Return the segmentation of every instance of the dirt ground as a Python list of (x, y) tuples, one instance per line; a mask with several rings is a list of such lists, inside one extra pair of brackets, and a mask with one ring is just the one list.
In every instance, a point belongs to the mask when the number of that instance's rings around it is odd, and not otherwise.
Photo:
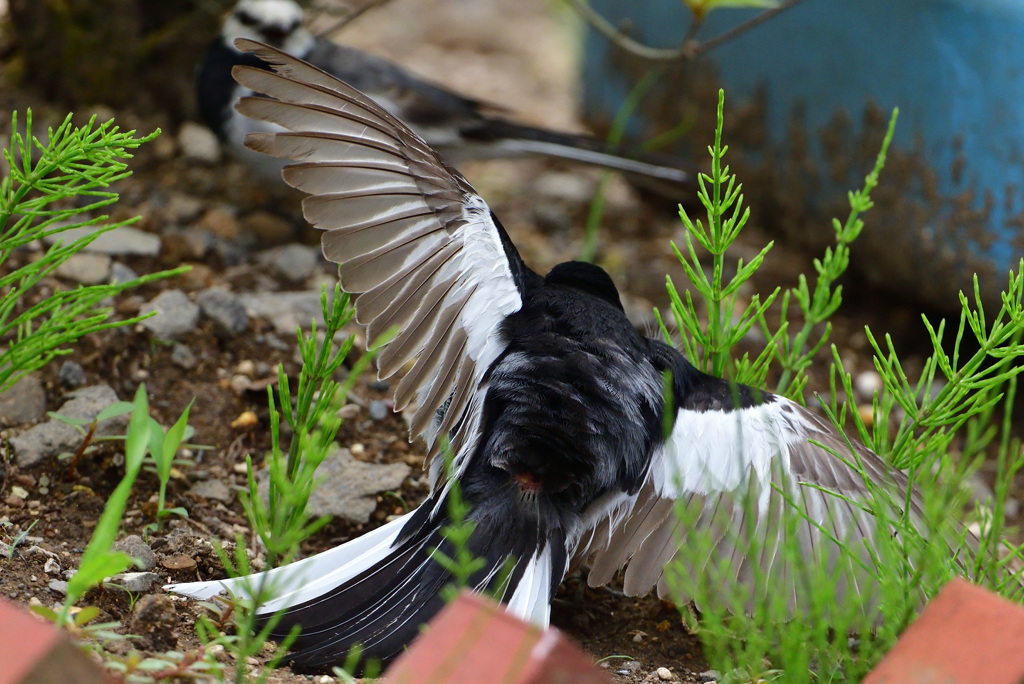
[[(84, 386), (106, 383), (128, 401), (144, 380), (154, 416), (167, 427), (191, 400), (195, 443), (206, 445), (169, 485), (168, 506), (184, 506), (190, 515), (147, 538), (157, 558), (158, 583), (222, 577), (223, 571), (205, 540), (250, 534), (236, 496), (224, 501), (189, 494), (196, 481), (220, 480), (232, 491), (245, 484), (239, 467), (248, 453), (259, 462), (269, 447), (266, 385), (279, 362), (293, 379), (297, 374), (294, 336), (279, 333), (272, 318), (253, 316), (245, 333), (220, 337), (207, 319), (180, 340), (192, 353), (197, 365), (186, 371), (172, 359), (175, 349), (139, 326), (85, 337), (72, 351), (40, 372), (47, 410), (58, 410), (69, 391), (58, 375), (62, 362), (75, 361), (85, 372)], [(123, 295), (114, 303), (120, 316), (132, 315), (162, 290), (177, 288), (191, 294), (216, 284), (236, 292), (309, 290), (311, 282), (330, 281), (331, 267), (321, 263), (313, 277), (299, 284), (267, 271), (258, 255), (275, 243), (312, 239), (301, 227), (295, 195), (267, 188), (231, 159), (208, 165), (183, 156), (175, 131), (168, 131), (133, 161), (134, 177), (117, 185), (123, 196), (115, 217), (142, 215), (140, 229), (163, 237), (159, 255), (117, 257), (139, 274), (188, 262), (191, 273)], [(404, 62), (460, 90), (513, 108), (529, 122), (574, 129), (574, 48), (578, 40), (576, 26), (541, 0), (496, 0), (474, 3), (434, 1), (399, 3), (368, 16), (341, 37)], [(109, 494), (121, 477), (114, 445), (84, 456), (72, 475), (63, 461), (19, 469), (7, 451), (0, 483), (0, 541), (10, 542), (17, 533), (34, 525), (11, 559), (0, 558), (0, 594), (23, 604), (60, 602), (60, 594), (49, 588), (54, 558), (62, 571), (75, 567)], [(679, 681), (696, 682), (707, 668), (696, 639), (685, 631), (675, 608), (655, 598), (630, 599), (612, 589), (580, 589), (580, 578), (567, 579), (554, 604), (553, 622), (598, 659), (621, 655), (604, 663), (620, 682), (655, 681), (657, 667), (668, 667)], [(500, 217), (529, 265), (540, 272), (579, 253), (584, 219), (600, 173), (551, 161), (477, 162), (465, 171)], [(666, 273), (680, 284), (685, 278), (668, 244), (684, 230), (670, 208), (646, 203), (619, 178), (610, 187), (598, 262), (615, 278), (634, 322), (650, 331), (652, 305), (667, 311)], [(368, 463), (406, 463), (414, 468), (398, 492), (410, 507), (424, 498), (422, 443), (409, 444), (404, 420), (394, 413), (375, 421), (367, 408), (375, 401), (388, 401), (386, 389), (369, 374), (356, 385), (354, 401), (338, 440)], [(863, 325), (892, 333), (912, 368), (926, 344), (916, 311), (852, 281), (832, 335), (852, 372), (870, 371), (871, 360)], [(192, 625), (201, 609), (186, 600), (173, 602), (173, 635), (153, 633), (122, 591), (109, 589), (92, 592), (84, 599), (144, 638), (133, 646), (143, 651), (196, 648)], [(798, 272), (812, 272), (811, 256), (778, 245), (747, 295), (795, 284)], [(378, 496), (376, 510), (366, 525), (335, 521), (310, 541), (304, 553), (313, 553), (354, 537), (401, 510), (393, 497)], [(152, 515), (157, 479), (146, 472), (137, 483), (122, 526), (123, 535), (142, 534)], [(199, 250), (181, 232), (190, 225), (209, 231), (224, 248)], [(748, 258), (769, 238), (753, 225), (742, 239), (738, 254)], [(320, 681), (281, 670), (270, 681)], [(116, 113), (142, 132), (153, 128), (125, 113)], [(30, 426), (17, 423), (2, 433), (8, 438)], [(186, 218), (172, 214), (182, 201), (190, 202)], [(826, 377), (812, 373), (812, 387), (826, 387)], [(241, 425), (236, 420), (250, 410), (257, 420)], [(256, 225), (273, 225), (276, 230), (253, 235)], [(75, 282), (53, 278), (52, 286), (69, 287)], [(510, 36), (530, 34), (529, 45)], [(12, 495), (15, 486), (28, 493), (24, 498)], [(232, 382), (241, 374), (251, 382)]]

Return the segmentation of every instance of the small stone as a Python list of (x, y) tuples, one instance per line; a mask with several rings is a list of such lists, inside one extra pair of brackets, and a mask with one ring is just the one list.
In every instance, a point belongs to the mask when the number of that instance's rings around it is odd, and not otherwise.
[(140, 649), (162, 652), (176, 649), (179, 635), (177, 630), (183, 623), (178, 615), (174, 600), (166, 594), (157, 593), (144, 595), (135, 605), (128, 627), (129, 632), (140, 637)]
[(282, 217), (265, 211), (255, 211), (241, 219), (242, 228), (246, 233), (255, 237), (258, 244), (265, 246), (269, 246), (285, 244), (294, 240), (297, 232), (294, 224)]
[(200, 292), (196, 299), (203, 314), (213, 322), (215, 335), (222, 338), (232, 338), (243, 332), (249, 326), (249, 320), (244, 306), (237, 296), (223, 288), (213, 287)]
[(147, 303), (142, 305), (140, 311), (143, 315), (156, 310), (156, 315), (142, 321), (141, 324), (152, 332), (158, 339), (177, 339), (192, 331), (195, 327), (199, 317), (200, 310), (198, 306), (191, 301), (185, 293), (179, 290), (166, 290)]
[(19, 499), (25, 499), (28, 497), (28, 493), (23, 487), (15, 485), (11, 487), (11, 495)]
[(384, 420), (391, 412), (387, 402), (380, 400), (375, 400), (370, 403), (369, 412), (371, 419), (378, 422)]
[(64, 363), (59, 370), (58, 375), (58, 379), (64, 389), (73, 389), (81, 386), (85, 384), (87, 380), (84, 370), (80, 364), (70, 360)]
[[(123, 226), (110, 230), (104, 231), (87, 245), (81, 254), (105, 255), (107, 256), (124, 255), (154, 256), (160, 253), (161, 241), (159, 236), (130, 226)], [(101, 230), (90, 226), (68, 230), (46, 237), (45, 241), (51, 243), (61, 240), (65, 245), (74, 240), (91, 235)], [(107, 259), (108, 273), (110, 268), (110, 260)]]
[(140, 277), (132, 268), (118, 261), (113, 261), (111, 267), (109, 282), (112, 284), (118, 284), (132, 281)]
[(307, 331), (314, 319), (320, 330), (324, 323), (319, 290), (306, 292), (273, 292), (239, 295), (249, 315), (269, 320), (279, 334), (294, 339), (297, 326)]
[(48, 588), (56, 593), (63, 595), (67, 595), (68, 583), (69, 582), (57, 579), (53, 579), (48, 582)]
[(857, 406), (857, 411), (860, 418), (866, 427), (871, 428), (874, 424), (874, 409), (873, 405), (865, 405), (867, 404)]
[[(398, 489), (412, 470), (403, 463), (383, 465), (356, 461), (347, 449), (340, 448), (331, 452), (319, 466), (316, 476), (324, 480), (310, 497), (307, 509), (311, 516), (329, 515), (342, 518), (355, 523), (366, 523), (377, 507), (376, 493)], [(266, 497), (267, 485), (266, 470), (259, 474), (259, 491)]]
[(234, 499), (234, 493), (222, 480), (216, 479), (211, 480), (203, 480), (195, 483), (188, 492), (189, 495), (197, 498), (210, 499), (228, 503)]
[(195, 560), (189, 556), (182, 554), (170, 556), (161, 561), (161, 565), (168, 570), (191, 570), (195, 568), (197, 564)]
[(675, 676), (668, 668), (664, 667), (659, 667), (656, 671), (658, 678), (663, 681), (670, 681), (675, 680)]
[(244, 411), (230, 424), (232, 428), (240, 428), (244, 429), (252, 427), (259, 423), (258, 418), (253, 411)]
[(5, 426), (17, 425), (37, 421), (45, 415), (46, 405), (46, 397), (42, 382), (37, 374), (27, 374), (18, 379), (12, 386), (0, 394), (0, 425)]
[(72, 255), (65, 261), (58, 266), (55, 272), (58, 276), (86, 284), (96, 284), (108, 282), (111, 269), (111, 259), (108, 255), (83, 251)]
[(184, 158), (207, 163), (215, 163), (221, 159), (221, 148), (216, 136), (210, 129), (196, 123), (186, 121), (180, 128), (177, 138), (178, 143)]
[(228, 240), (234, 240), (239, 234), (239, 225), (237, 220), (233, 211), (229, 209), (221, 207), (216, 207), (207, 211), (199, 221), (199, 227), (207, 230), (214, 236)]
[(147, 542), (137, 535), (129, 535), (123, 539), (114, 543), (112, 548), (117, 551), (121, 551), (127, 554), (141, 563), (139, 567), (143, 570), (149, 570), (156, 566), (157, 561), (156, 556)]
[(173, 347), (171, 354), (171, 362), (175, 365), (183, 369), (188, 370), (195, 368), (198, 362), (190, 347), (179, 343)]
[(107, 581), (111, 584), (119, 586), (128, 592), (137, 594), (149, 592), (154, 584), (160, 579), (158, 574), (153, 572), (129, 572), (113, 576)]
[(854, 379), (854, 388), (859, 395), (865, 399), (872, 398), (877, 392), (884, 390), (884, 383), (878, 372), (874, 370), (868, 370), (856, 375)]
[(722, 676), (720, 672), (716, 670), (710, 670), (702, 672), (698, 675), (700, 682), (705, 683), (711, 683), (716, 682), (721, 679)]
[(203, 208), (203, 203), (201, 199), (189, 195), (181, 194), (172, 194), (163, 209), (166, 219), (171, 223), (179, 224), (191, 221), (197, 218), (200, 214)]
[(319, 250), (305, 245), (293, 243), (266, 251), (259, 255), (259, 260), (284, 279), (294, 283), (304, 282), (313, 274), (322, 259)]
[(44, 572), (47, 574), (57, 574), (61, 572), (61, 567), (59, 563), (53, 557), (48, 558), (44, 565)]

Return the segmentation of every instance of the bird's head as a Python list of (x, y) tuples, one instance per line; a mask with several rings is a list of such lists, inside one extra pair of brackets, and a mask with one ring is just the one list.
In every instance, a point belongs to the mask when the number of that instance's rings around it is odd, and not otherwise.
[(292, 0), (240, 0), (224, 22), (222, 37), (225, 43), (233, 48), (236, 38), (245, 38), (265, 43), (278, 48), (287, 53), (302, 57), (313, 45), (315, 38), (302, 24), (303, 13), (301, 7)]
[(552, 268), (545, 277), (546, 283), (565, 285), (588, 293), (608, 302), (618, 308), (623, 309), (621, 301), (616, 287), (610, 276), (600, 267), (590, 263), (577, 261), (571, 261), (559, 264)]

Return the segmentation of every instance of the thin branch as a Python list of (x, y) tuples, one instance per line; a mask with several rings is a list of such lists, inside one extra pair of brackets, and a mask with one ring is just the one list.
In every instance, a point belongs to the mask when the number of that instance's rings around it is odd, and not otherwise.
[(570, 0), (570, 3), (583, 18), (595, 29), (618, 47), (638, 57), (653, 61), (670, 61), (680, 59), (693, 59), (714, 49), (798, 4), (804, 0), (786, 0), (776, 7), (764, 11), (711, 39), (702, 43), (695, 41), (694, 36), (702, 23), (701, 18), (694, 17), (686, 35), (680, 45), (674, 48), (657, 48), (646, 45), (629, 37), (623, 30), (615, 26), (591, 7), (588, 0)]
[(693, 53), (694, 57), (704, 54), (734, 39), (742, 34), (798, 4), (804, 0), (787, 0), (776, 7), (763, 11), (753, 17), (722, 33), (696, 46)]
[(328, 36), (334, 33), (358, 18), (367, 11), (377, 8), (391, 1), (389, 0), (371, 0), (350, 11), (324, 29), (317, 32), (316, 36)]

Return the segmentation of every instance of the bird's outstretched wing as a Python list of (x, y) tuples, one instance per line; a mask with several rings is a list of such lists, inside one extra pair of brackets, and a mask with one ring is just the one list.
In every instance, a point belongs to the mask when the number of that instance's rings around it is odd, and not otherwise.
[[(594, 587), (607, 583), (625, 565), (624, 590), (629, 595), (642, 595), (657, 586), (660, 596), (670, 596), (670, 562), (677, 557), (685, 562), (674, 570), (697, 576), (715, 570), (730, 580), (784, 597), (791, 609), (811, 599), (802, 593), (804, 564), (828, 567), (836, 579), (835, 591), (840, 600), (846, 591), (864, 592), (877, 570), (878, 557), (874, 552), (877, 536), (896, 532), (868, 511), (881, 505), (890, 507), (892, 521), (899, 518), (908, 500), (910, 522), (920, 526), (924, 515), (916, 490), (907, 498), (909, 483), (906, 475), (860, 444), (847, 442), (829, 423), (811, 411), (783, 397), (768, 394), (735, 409), (727, 401), (708, 401), (692, 388), (688, 398), (680, 395), (673, 430), (652, 460), (649, 474), (636, 497), (618, 503), (581, 542), (580, 555), (592, 565), (589, 581)], [(708, 533), (708, 545), (695, 544), (695, 536)], [(748, 609), (766, 597), (749, 594)], [(697, 382), (726, 383), (701, 374)], [(783, 551), (787, 544), (799, 554)], [(677, 587), (671, 598), (680, 598)]]
[[(285, 181), (310, 195), (303, 202), (304, 217), (313, 225), (326, 231), (321, 242), (326, 259), (338, 263), (342, 287), (353, 294), (357, 321), (366, 325), (370, 342), (392, 329), (398, 331), (378, 355), (379, 374), (384, 379), (414, 361), (395, 391), (396, 411), (415, 403), (411, 430), (431, 441), (457, 427), (461, 436), (476, 434), (475, 426), (462, 424), (477, 420), (484, 373), (505, 347), (499, 331), (503, 319), (522, 308), (522, 295), (536, 275), (529, 271), (483, 199), (415, 133), (366, 96), (327, 73), (271, 47), (240, 38), (235, 45), (270, 64), (272, 71), (237, 66), (232, 74), (244, 86), (267, 96), (242, 98), (237, 108), (246, 115), (280, 125), (290, 132), (251, 135), (245, 143), (255, 150), (296, 161), (283, 169)], [(458, 467), (461, 448), (454, 444)]]

